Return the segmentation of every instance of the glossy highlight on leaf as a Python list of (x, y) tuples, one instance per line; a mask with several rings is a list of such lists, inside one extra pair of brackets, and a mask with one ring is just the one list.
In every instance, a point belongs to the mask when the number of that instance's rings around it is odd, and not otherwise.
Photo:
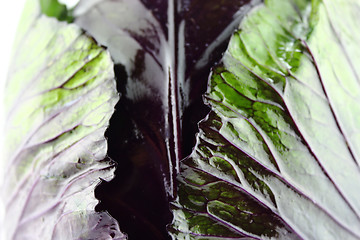
[(123, 95), (110, 122), (110, 127), (106, 134), (109, 140), (109, 156), (118, 162), (120, 166), (117, 171), (117, 177), (110, 183), (101, 186), (96, 190), (101, 202), (98, 208), (108, 210), (120, 223), (122, 229), (129, 234), (129, 238), (169, 239), (165, 226), (172, 221), (168, 203), (176, 195), (175, 178), (179, 171), (179, 161), (190, 153), (195, 143), (196, 123), (208, 113), (209, 109), (203, 104), (202, 95), (205, 91), (210, 69), (221, 57), (231, 35), (247, 11), (260, 1), (237, 0), (181, 1), (138, 0), (92, 1), (82, 0), (74, 11), (75, 23), (82, 27), (99, 42), (108, 48), (115, 63), (116, 76), (128, 79), (118, 84), (118, 90)]
[(181, 173), (179, 177), (178, 198), (173, 203), (174, 220), (169, 229), (174, 239), (334, 239), (360, 239), (360, 175), (359, 134), (360, 122), (358, 118), (360, 93), (359, 82), (360, 70), (354, 66), (359, 66), (360, 54), (360, 33), (356, 27), (360, 22), (359, 14), (360, 4), (356, 1), (325, 0), (302, 1), (268, 0), (248, 14), (232, 37), (221, 63), (213, 69), (208, 90), (204, 97), (206, 103), (211, 107), (212, 111), (199, 125), (200, 132), (197, 137), (197, 143), (190, 157), (181, 162)]
[(6, 208), (4, 219), (0, 219), (1, 230), (6, 231), (3, 236), (7, 239), (54, 239), (58, 240), (81, 239), (126, 239), (125, 235), (121, 233), (117, 222), (107, 212), (97, 213), (94, 208), (98, 201), (94, 196), (94, 189), (103, 179), (108, 181), (113, 178), (115, 163), (106, 158), (107, 144), (104, 133), (119, 97), (116, 91), (113, 68), (113, 64), (108, 53), (75, 25), (62, 23), (41, 14), (38, 1), (28, 1), (20, 23), (6, 87), (5, 101), (7, 109), (5, 138), (6, 142), (6, 152), (1, 153), (1, 177), (4, 178), (0, 187), (0, 199)]

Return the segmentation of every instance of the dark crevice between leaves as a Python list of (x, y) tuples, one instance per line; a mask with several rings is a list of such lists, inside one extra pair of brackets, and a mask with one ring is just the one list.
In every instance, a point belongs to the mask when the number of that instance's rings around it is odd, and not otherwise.
[[(151, 124), (142, 122), (143, 115), (155, 114), (149, 110), (153, 109), (152, 103), (146, 101), (135, 104), (125, 97), (121, 97), (115, 108), (115, 112), (110, 121), (110, 126), (105, 135), (108, 139), (108, 156), (118, 163), (114, 179), (110, 182), (103, 182), (96, 190), (96, 196), (101, 202), (96, 208), (97, 211), (105, 210), (118, 220), (121, 230), (127, 234), (130, 239), (169, 239), (166, 229), (166, 225), (171, 222), (172, 217), (170, 212), (162, 178), (163, 174), (161, 170), (159, 160), (165, 157), (160, 156), (162, 151), (158, 151), (157, 143), (152, 140), (161, 137), (152, 135), (155, 131), (151, 128)], [(124, 96), (127, 76), (122, 65), (115, 65), (115, 72), (117, 79), (121, 79), (117, 83), (117, 90)]]
[[(114, 69), (117, 81), (117, 89), (121, 96), (115, 108), (115, 112), (110, 121), (110, 125), (105, 134), (108, 141), (108, 156), (118, 163), (114, 179), (109, 182), (103, 182), (95, 191), (96, 198), (101, 201), (96, 208), (97, 211), (108, 211), (119, 223), (121, 231), (127, 234), (130, 239), (153, 239), (157, 240), (170, 239), (166, 226), (172, 222), (172, 216), (169, 204), (172, 199), (168, 198), (165, 186), (169, 172), (166, 153), (166, 148), (164, 144), (163, 119), (163, 110), (155, 96), (133, 101), (127, 97), (127, 91), (128, 81), (134, 78), (141, 79), (143, 66), (134, 66), (140, 76), (127, 76), (125, 68), (121, 65), (116, 65)], [(190, 103), (184, 110), (182, 118), (177, 120), (181, 122), (180, 142), (182, 157), (189, 156), (196, 142), (195, 136), (198, 131), (198, 122), (209, 113), (209, 108), (203, 103), (203, 95), (206, 91), (210, 70), (221, 58), (227, 47), (231, 32), (227, 38), (221, 40), (209, 55), (205, 65), (199, 68), (194, 67), (196, 60), (199, 60), (211, 41), (223, 31), (224, 22), (216, 32), (213, 28), (205, 29), (206, 34), (201, 37), (207, 36), (203, 43), (192, 36), (195, 30), (185, 33), (186, 42), (195, 42), (195, 49), (192, 44), (185, 45), (186, 59), (191, 52), (190, 59), (187, 59), (185, 78), (191, 82), (191, 89), (186, 93), (189, 97)], [(164, 12), (161, 7), (160, 1), (144, 1), (144, 5), (156, 2), (157, 6), (153, 10), (155, 17), (161, 18), (160, 12)], [(247, 1), (237, 1), (237, 7), (244, 5)], [(214, 24), (208, 23), (212, 26), (217, 26), (216, 19), (208, 18), (214, 20)], [(223, 4), (227, 3), (230, 7), (230, 1), (224, 1)], [(232, 22), (232, 14), (227, 21)], [(135, 64), (143, 62), (140, 58)], [(138, 54), (137, 58), (143, 57)]]
[[(115, 172), (115, 178), (109, 182), (104, 182), (95, 190), (96, 198), (101, 201), (96, 208), (97, 211), (107, 210), (118, 222), (122, 231), (129, 235), (129, 239), (145, 239), (167, 239), (166, 225), (171, 221), (171, 215), (168, 208), (168, 202), (159, 170), (154, 162), (158, 157), (158, 153), (154, 147), (146, 143), (139, 127), (142, 123), (136, 122), (136, 112), (133, 111), (133, 104), (125, 97), (121, 97), (115, 108), (115, 112), (110, 121), (110, 126), (106, 132), (105, 135), (108, 140), (108, 156), (119, 164)], [(122, 95), (127, 90), (125, 89), (127, 76), (124, 67), (117, 64), (114, 68), (117, 80), (117, 89)], [(142, 106), (146, 109), (148, 103), (144, 102)], [(138, 109), (138, 114), (147, 114)]]
[[(114, 179), (109, 182), (103, 182), (96, 188), (95, 195), (101, 201), (96, 208), (97, 211), (108, 211), (119, 223), (121, 230), (128, 235), (130, 239), (170, 239), (166, 227), (173, 220), (169, 207), (169, 202), (164, 187), (164, 172), (161, 168), (160, 160), (166, 157), (161, 155), (164, 150), (159, 150), (159, 145), (153, 140), (161, 138), (161, 136), (155, 136), (156, 131), (151, 128), (151, 123), (142, 122), (145, 114), (155, 114), (150, 109), (155, 109), (149, 101), (134, 104), (124, 96), (127, 76), (124, 67), (117, 64), (114, 69), (117, 80), (117, 91), (123, 95), (115, 108), (115, 112), (110, 121), (110, 125), (105, 134), (108, 141), (108, 156), (118, 163)], [(183, 151), (185, 156), (190, 154), (195, 143), (195, 135), (198, 130), (197, 123), (206, 116), (209, 110), (202, 100), (202, 94), (205, 90), (209, 70), (205, 70), (198, 76), (202, 78), (202, 89), (196, 93), (192, 93), (194, 101), (185, 111), (183, 119)]]
[[(160, 154), (165, 150), (158, 150), (159, 146), (153, 139), (161, 139), (161, 136), (149, 136), (157, 132), (151, 129), (151, 123), (142, 122), (146, 114), (153, 115), (150, 109), (155, 109), (150, 101), (139, 102), (135, 104), (125, 97), (127, 73), (122, 65), (116, 65), (114, 69), (117, 80), (117, 90), (122, 95), (115, 108), (115, 112), (110, 121), (110, 125), (105, 134), (108, 141), (108, 156), (118, 163), (114, 179), (109, 182), (103, 182), (96, 188), (95, 195), (100, 201), (95, 211), (108, 211), (119, 223), (121, 230), (128, 235), (130, 239), (170, 239), (166, 227), (172, 220), (172, 215), (169, 208), (169, 202), (164, 187), (164, 170), (161, 170), (162, 165), (159, 161), (167, 157)], [(198, 122), (209, 113), (209, 109), (203, 102), (203, 94), (206, 90), (208, 77), (211, 68), (221, 57), (227, 46), (228, 38), (223, 44), (219, 45), (210, 57), (208, 65), (199, 71), (194, 71), (191, 77), (198, 80), (196, 86), (191, 89), (190, 94), (191, 104), (185, 109), (182, 121), (182, 148), (183, 156), (188, 156), (195, 145), (195, 136), (198, 131)]]

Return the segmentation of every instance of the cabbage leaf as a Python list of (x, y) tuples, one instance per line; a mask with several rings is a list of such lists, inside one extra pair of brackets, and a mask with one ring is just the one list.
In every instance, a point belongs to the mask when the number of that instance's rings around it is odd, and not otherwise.
[(200, 131), (197, 137), (197, 143), (191, 155), (181, 162), (178, 198), (173, 203), (174, 220), (169, 229), (174, 239), (225, 239), (229, 238), (260, 239), (360, 239), (360, 118), (360, 85), (360, 48), (359, 13), (360, 5), (359, 1), (321, 0), (267, 0), (253, 10), (242, 22), (232, 38), (220, 64), (213, 68), (208, 89), (204, 97), (205, 101), (211, 108), (211, 112), (199, 125)]
[(14, 52), (6, 85), (5, 103), (6, 107), (5, 152), (1, 153), (1, 172), (0, 176), (4, 178), (0, 187), (1, 200), (5, 208), (5, 217), (0, 220), (3, 239), (65, 239), (125, 239), (125, 235), (120, 232), (117, 222), (105, 212), (95, 212), (94, 207), (98, 202), (94, 195), (94, 189), (102, 180), (112, 180), (115, 166), (114, 162), (106, 158), (107, 144), (104, 134), (115, 105), (119, 98), (115, 85), (113, 64), (108, 52), (85, 34), (75, 25), (62, 23), (41, 14), (38, 1), (28, 1), (19, 26)]

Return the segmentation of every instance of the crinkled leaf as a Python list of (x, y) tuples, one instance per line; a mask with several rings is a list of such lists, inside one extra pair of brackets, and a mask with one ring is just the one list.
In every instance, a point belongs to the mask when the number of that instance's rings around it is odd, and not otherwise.
[[(97, 40), (108, 48), (117, 66), (118, 75), (128, 75), (128, 81), (119, 84), (119, 90), (122, 94), (117, 113), (112, 119), (108, 133), (109, 141), (109, 155), (124, 167), (119, 169), (119, 178), (99, 191), (102, 201), (102, 206), (119, 219), (123, 228), (127, 224), (130, 237), (162, 239), (167, 237), (165, 227), (171, 220), (167, 198), (174, 195), (174, 178), (179, 170), (179, 160), (190, 153), (195, 143), (194, 138), (197, 128), (196, 123), (205, 116), (208, 110), (203, 103), (201, 97), (205, 90), (210, 69), (221, 57), (230, 36), (244, 15), (252, 5), (248, 0), (173, 1), (151, 0), (124, 0), (90, 1), (82, 0), (74, 10), (75, 21)], [(130, 222), (126, 214), (134, 216)]]
[(109, 180), (113, 178), (114, 162), (106, 160), (107, 145), (104, 133), (119, 97), (116, 91), (113, 69), (113, 64), (107, 51), (100, 47), (76, 26), (62, 23), (42, 15), (37, 1), (28, 1), (18, 31), (13, 58), (6, 87), (5, 101), (7, 109), (5, 138), (6, 142), (6, 152), (2, 153), (1, 162), (1, 177), (5, 177), (0, 187), (1, 199), (6, 208), (5, 217), (1, 221), (1, 228), (6, 232), (5, 239), (125, 239), (116, 221), (105, 212), (99, 214), (93, 209), (98, 202), (94, 196), (94, 188), (102, 179)]
[(359, 11), (360, 5), (359, 1), (319, 0), (268, 0), (245, 18), (232, 38), (221, 63), (213, 69), (205, 101), (213, 111), (199, 124), (200, 132), (197, 137), (197, 143), (192, 155), (181, 163), (181, 175), (179, 179), (179, 195), (173, 206), (174, 219), (170, 229), (175, 239), (241, 238), (262, 239), (360, 239), (360, 233), (360, 144), (360, 107), (358, 103), (360, 96), (359, 79), (360, 52)]

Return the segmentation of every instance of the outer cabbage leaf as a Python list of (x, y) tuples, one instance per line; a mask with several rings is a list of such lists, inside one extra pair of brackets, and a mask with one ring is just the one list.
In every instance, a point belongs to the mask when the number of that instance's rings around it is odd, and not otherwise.
[(181, 174), (179, 178), (179, 196), (173, 204), (174, 219), (170, 229), (174, 239), (225, 239), (229, 238), (260, 239), (360, 239), (360, 144), (360, 107), (358, 103), (360, 98), (359, 78), (360, 50), (359, 13), (360, 5), (359, 1), (319, 0), (270, 0), (253, 10), (242, 22), (238, 30), (233, 36), (221, 63), (213, 69), (205, 101), (213, 111), (199, 124), (200, 132), (197, 137), (197, 144), (189, 158), (181, 162)]
[(104, 133), (119, 97), (116, 91), (113, 68), (113, 64), (107, 51), (100, 47), (76, 26), (58, 22), (41, 14), (38, 1), (28, 1), (20, 23), (6, 88), (5, 104), (7, 109), (5, 136), (6, 141), (5, 152), (1, 153), (1, 177), (4, 178), (0, 187), (1, 200), (6, 209), (4, 219), (0, 219), (4, 239), (125, 239), (116, 221), (105, 212), (98, 213), (93, 209), (98, 202), (94, 196), (94, 187), (100, 183), (101, 179), (108, 180), (112, 179), (115, 165), (112, 161), (106, 159), (107, 145)]

